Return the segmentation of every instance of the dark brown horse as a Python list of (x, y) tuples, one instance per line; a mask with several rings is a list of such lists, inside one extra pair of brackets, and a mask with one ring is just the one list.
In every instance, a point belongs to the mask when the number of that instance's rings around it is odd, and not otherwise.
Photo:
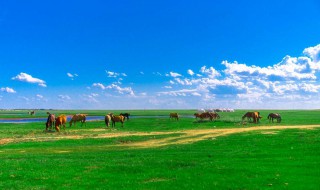
[(272, 121), (273, 123), (274, 120), (275, 118), (279, 124), (281, 121), (281, 115), (278, 113), (270, 113), (267, 118), (268, 118), (270, 123)]
[(179, 120), (179, 116), (178, 113), (170, 113), (169, 115), (170, 119), (173, 118), (177, 120)]
[(217, 113), (213, 112), (204, 112), (202, 113), (196, 113), (193, 115), (197, 118), (195, 119), (200, 118), (201, 120), (205, 119), (209, 119), (211, 121), (214, 119), (220, 118), (220, 117)]
[(120, 113), (120, 115), (124, 116), (128, 121), (129, 119), (130, 113)]
[(30, 112), (28, 112), (29, 115), (33, 115), (34, 116), (35, 115), (35, 111), (34, 110)]
[(53, 125), (54, 127), (55, 122), (55, 115), (53, 114), (47, 113), (49, 114), (47, 119), (46, 126), (46, 131), (50, 128), (51, 130)]
[(259, 119), (263, 118), (260, 116), (260, 112), (248, 112), (242, 116), (242, 121), (246, 118), (250, 120), (252, 118), (254, 123), (258, 123), (259, 121)]

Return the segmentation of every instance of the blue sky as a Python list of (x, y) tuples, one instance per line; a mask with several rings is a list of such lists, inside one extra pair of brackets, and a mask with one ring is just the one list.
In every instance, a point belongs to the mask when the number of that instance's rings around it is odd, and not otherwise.
[(36, 1), (6, 0), (0, 2), (0, 96), (0, 109), (23, 108), (30, 109), (43, 108), (66, 109), (120, 109), (223, 108), (246, 109), (314, 109), (320, 107), (320, 74), (320, 2), (315, 0), (296, 1), (282, 0), (256, 1), (245, 0), (236, 2), (229, 0), (199, 1), (131, 1), (127, 0), (113, 1)]

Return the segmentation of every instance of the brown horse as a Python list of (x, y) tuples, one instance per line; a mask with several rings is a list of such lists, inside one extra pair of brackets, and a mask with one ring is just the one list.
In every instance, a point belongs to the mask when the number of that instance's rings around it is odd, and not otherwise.
[(50, 128), (51, 130), (53, 125), (54, 127), (55, 119), (55, 115), (53, 114), (47, 113), (49, 114), (47, 119), (46, 126), (46, 131)]
[(242, 121), (246, 118), (250, 120), (252, 118), (254, 123), (258, 123), (259, 121), (259, 119), (263, 118), (260, 116), (260, 112), (248, 112), (242, 116)]
[(169, 115), (170, 119), (175, 118), (177, 120), (179, 120), (179, 116), (178, 113), (170, 113)]
[(83, 124), (81, 124), (82, 127), (84, 123), (86, 127), (86, 118), (87, 114), (76, 114), (74, 115), (73, 115), (69, 123), (70, 123), (70, 127), (71, 127), (73, 122), (75, 127), (76, 126), (76, 122), (79, 121)]
[(277, 119), (277, 122), (280, 123), (281, 121), (281, 115), (278, 113), (270, 113), (267, 118), (269, 119), (269, 122), (271, 122), (271, 119), (273, 124), (274, 119)]
[(108, 113), (110, 114), (105, 115), (105, 123), (108, 128), (109, 126), (110, 120), (112, 122), (111, 118), (111, 114), (113, 113)]
[(123, 124), (125, 120), (124, 116), (120, 115), (116, 115), (110, 114), (112, 123), (112, 127), (115, 127), (115, 123), (117, 122), (121, 122), (123, 128)]
[(211, 121), (214, 119), (218, 118), (216, 117), (220, 118), (220, 116), (218, 114), (209, 112), (205, 112), (201, 113), (196, 113), (193, 115), (197, 118), (195, 119), (200, 118), (200, 120), (207, 119), (209, 119)]
[(65, 125), (67, 121), (67, 119), (66, 115), (62, 115), (64, 114), (60, 115), (56, 118), (55, 123), (55, 129), (59, 132), (60, 130), (60, 126), (63, 126), (65, 130), (66, 126)]
[(219, 113), (218, 115), (216, 112), (212, 112), (210, 113), (213, 117), (213, 119), (220, 119)]

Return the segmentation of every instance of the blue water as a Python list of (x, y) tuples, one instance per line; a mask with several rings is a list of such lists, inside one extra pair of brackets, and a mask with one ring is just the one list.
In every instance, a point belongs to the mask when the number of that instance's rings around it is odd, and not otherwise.
[[(41, 122), (46, 122), (47, 120), (47, 118), (23, 118), (19, 119), (0, 119), (0, 123), (24, 123)], [(87, 116), (86, 120), (88, 121), (99, 120), (104, 120), (104, 117), (102, 116)], [(70, 121), (70, 118), (68, 118), (68, 121)]]
[[(18, 119), (0, 119), (0, 123), (24, 123), (41, 122), (46, 122), (47, 120), (47, 118), (22, 118)], [(130, 116), (129, 119), (140, 118), (169, 118), (169, 116)], [(100, 120), (104, 120), (104, 116), (87, 116), (86, 120), (89, 121)], [(182, 115), (181, 118), (194, 118), (194, 116), (192, 115)], [(70, 119), (68, 116), (68, 121), (70, 121)]]

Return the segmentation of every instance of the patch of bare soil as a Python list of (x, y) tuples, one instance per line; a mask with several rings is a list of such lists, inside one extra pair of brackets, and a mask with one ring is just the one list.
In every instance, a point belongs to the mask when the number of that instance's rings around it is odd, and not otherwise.
[(184, 144), (192, 143), (204, 140), (213, 139), (220, 136), (225, 136), (237, 133), (242, 133), (254, 131), (261, 131), (262, 134), (277, 134), (279, 130), (292, 129), (310, 130), (320, 127), (320, 125), (300, 125), (298, 126), (267, 126), (245, 127), (238, 128), (220, 129), (200, 129), (186, 130), (167, 132), (126, 132), (108, 131), (106, 133), (91, 135), (90, 136), (90, 132), (95, 132), (106, 131), (105, 129), (94, 129), (88, 130), (89, 134), (79, 135), (67, 135), (44, 137), (31, 137), (21, 138), (17, 139), (9, 138), (0, 139), (0, 145), (6, 144), (14, 142), (39, 141), (59, 140), (64, 139), (75, 139), (98, 138), (114, 138), (118, 137), (139, 136), (154, 136), (176, 134), (174, 137), (155, 138), (137, 142), (131, 141), (127, 141), (125, 142), (119, 141), (119, 143), (113, 146), (118, 146), (132, 148), (144, 148), (159, 147), (171, 145)]

